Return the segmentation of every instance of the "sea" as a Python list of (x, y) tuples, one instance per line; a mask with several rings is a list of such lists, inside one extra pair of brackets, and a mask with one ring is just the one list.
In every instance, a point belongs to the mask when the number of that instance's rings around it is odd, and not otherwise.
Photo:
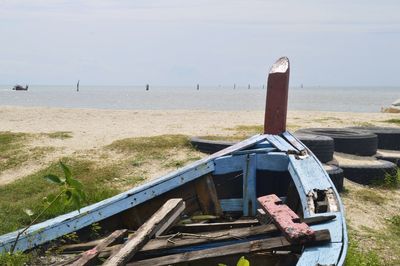
[[(73, 108), (120, 109), (153, 110), (213, 110), (217, 111), (250, 110), (264, 110), (265, 106), (266, 90), (264, 86), (224, 86), (220, 85), (214, 86), (200, 86), (197, 90), (197, 85), (189, 86), (165, 86), (149, 85), (149, 90), (146, 90), (146, 85), (138, 86), (87, 86), (81, 85), (78, 93), (75, 86), (49, 86), (31, 85), (27, 91), (13, 91), (11, 86), (0, 86), (0, 106), (54, 107)], [(380, 112), (382, 107), (386, 107), (396, 100), (400, 98), (400, 87), (308, 87), (290, 87), (288, 110), (304, 110), (350, 112)]]

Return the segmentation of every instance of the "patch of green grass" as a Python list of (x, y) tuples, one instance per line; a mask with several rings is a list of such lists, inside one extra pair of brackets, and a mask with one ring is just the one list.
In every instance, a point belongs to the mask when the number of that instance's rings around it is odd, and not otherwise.
[(398, 125), (400, 125), (400, 119), (390, 119), (382, 121), (383, 122), (390, 123)]
[(24, 133), (1, 132), (0, 132), (0, 151), (1, 153), (16, 149), (17, 148), (20, 146), (22, 141), (25, 140), (28, 135)]
[(232, 141), (232, 142), (236, 141), (240, 141), (244, 139), (244, 137), (240, 135), (227, 135), (223, 136), (215, 135), (206, 135), (204, 136), (199, 136), (199, 138), (208, 140), (217, 141)]
[(324, 118), (319, 118), (313, 120), (316, 122), (342, 122), (342, 120), (336, 117), (322, 117)]
[(361, 127), (374, 127), (375, 125), (375, 124), (368, 122), (359, 122), (355, 123), (356, 126)]
[(301, 128), (302, 127), (301, 125), (293, 124), (287, 124), (287, 130), (291, 131), (292, 132), (297, 130)]
[(110, 149), (128, 153), (137, 153), (144, 157), (149, 157), (158, 159), (162, 159), (165, 155), (165, 151), (168, 150), (180, 148), (192, 148), (188, 137), (183, 135), (160, 135), (162, 136), (129, 138), (115, 141), (106, 147)]
[(372, 251), (368, 251), (364, 252), (360, 250), (357, 244), (354, 240), (350, 238), (349, 243), (349, 245), (347, 253), (345, 265), (348, 266), (378, 266), (383, 265), (381, 261), (376, 252)]
[(188, 158), (178, 160), (174, 159), (168, 161), (163, 164), (164, 167), (171, 168), (179, 168), (184, 166), (188, 163), (193, 161), (201, 159), (199, 156), (195, 156), (197, 157), (186, 157)]
[(228, 128), (228, 130), (237, 131), (238, 133), (255, 134), (259, 134), (263, 132), (264, 130), (264, 126), (262, 125), (239, 125), (232, 128)]
[(7, 266), (18, 266), (27, 265), (30, 259), (30, 255), (28, 254), (23, 253), (19, 252), (15, 252), (15, 253), (11, 255), (12, 254), (8, 253), (0, 254), (0, 265)]
[(356, 197), (363, 201), (367, 201), (375, 204), (380, 205), (386, 202), (386, 198), (384, 197), (380, 194), (372, 190), (368, 189), (362, 189), (355, 191), (354, 194)]
[(396, 235), (400, 238), (400, 215), (394, 215), (396, 216), (392, 216), (389, 220), (388, 218), (389, 226), (390, 230)]
[[(62, 175), (61, 171), (57, 163), (53, 163), (48, 167), (31, 175), (7, 185), (0, 187), (0, 234), (16, 230), (29, 224), (30, 220), (29, 216), (25, 214), (24, 209), (29, 209), (38, 214), (46, 205), (45, 198), (50, 200), (55, 197), (57, 191), (56, 187), (45, 180), (43, 176), (47, 174), (51, 174)], [(87, 200), (86, 204), (94, 203), (109, 197), (118, 193), (119, 191), (113, 187), (113, 178), (120, 176), (118, 167), (97, 167), (94, 163), (90, 161), (71, 159), (65, 159), (63, 160), (72, 170), (73, 175), (83, 183), (87, 196)], [(46, 212), (41, 219), (42, 221), (73, 210), (72, 207), (56, 205)]]
[(392, 173), (387, 173), (385, 174), (385, 178), (382, 180), (375, 180), (372, 184), (375, 186), (386, 189), (395, 189), (400, 188), (400, 171), (398, 167), (397, 170), (394, 174)]
[(390, 174), (386, 174), (385, 177), (384, 182), (384, 186), (388, 188), (393, 188), (395, 189), (400, 187), (400, 170), (398, 167), (397, 170), (396, 174), (392, 175)]
[(68, 131), (56, 131), (58, 132), (48, 133), (46, 134), (49, 138), (62, 139), (72, 138), (73, 136), (72, 137), (72, 132)]
[[(83, 183), (87, 198), (85, 205), (97, 202), (114, 195), (127, 187), (131, 187), (147, 178), (147, 170), (142, 168), (143, 165), (155, 160), (157, 164), (169, 163), (172, 168), (174, 164), (178, 167), (187, 162), (198, 158), (189, 154), (188, 158), (180, 160), (170, 159), (177, 150), (184, 149), (189, 152), (193, 150), (187, 137), (182, 135), (166, 135), (146, 138), (134, 138), (119, 140), (106, 147), (106, 150), (111, 149), (117, 152), (132, 153), (116, 163), (104, 165), (99, 165), (92, 161), (84, 159), (72, 158), (65, 158), (61, 160), (69, 166), (74, 176)], [(29, 216), (25, 214), (24, 209), (31, 209), (35, 214), (44, 208), (46, 203), (43, 199), (46, 198), (50, 200), (56, 196), (57, 188), (48, 183), (43, 177), (48, 174), (63, 175), (58, 164), (55, 162), (46, 168), (12, 183), (0, 187), (0, 234), (16, 230), (29, 224), (30, 220)], [(72, 207), (56, 205), (48, 210), (41, 219), (41, 221), (54, 217), (67, 212), (72, 211)]]
[(0, 173), (6, 170), (21, 166), (21, 165), (29, 160), (34, 160), (38, 159), (43, 156), (47, 153), (51, 152), (56, 148), (52, 147), (30, 147), (26, 145), (32, 140), (32, 135), (24, 133), (0, 132)]
[(0, 173), (5, 170), (12, 168), (19, 165), (27, 160), (28, 160), (29, 156), (24, 150), (25, 145), (30, 135), (23, 133), (0, 132)]
[(348, 223), (349, 241), (349, 246), (345, 265), (349, 266), (358, 265), (370, 266), (381, 265), (391, 265), (395, 266), (400, 265), (400, 215), (395, 215), (386, 220), (386, 225), (384, 228), (376, 229), (365, 226), (361, 226), (360, 230), (356, 230)]

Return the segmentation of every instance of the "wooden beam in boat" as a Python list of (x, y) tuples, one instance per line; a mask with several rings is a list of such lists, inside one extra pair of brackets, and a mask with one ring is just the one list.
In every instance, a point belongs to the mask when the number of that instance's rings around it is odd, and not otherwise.
[(197, 245), (200, 244), (233, 239), (244, 239), (253, 236), (271, 233), (278, 231), (276, 227), (273, 223), (268, 225), (261, 225), (250, 227), (231, 229), (215, 231), (216, 232), (201, 232), (197, 234), (187, 233), (178, 233), (175, 238), (173, 238), (175, 235), (171, 235), (165, 236), (149, 241), (141, 250), (141, 252), (150, 252), (159, 251), (165, 249)]
[(288, 90), (289, 80), (290, 66), (289, 61), (287, 57), (282, 57), (275, 62), (272, 66), (268, 75), (267, 88), (266, 106), (265, 110), (264, 131), (265, 134), (280, 134), (286, 131), (287, 104), (288, 100)]
[[(219, 247), (181, 253), (149, 259), (132, 262), (127, 264), (130, 266), (155, 266), (168, 265), (198, 260), (237, 254), (246, 254), (254, 252), (289, 247), (293, 245), (284, 237), (273, 237), (259, 240), (255, 240), (242, 243), (227, 245)], [(316, 231), (316, 236), (313, 244), (330, 241), (330, 237), (329, 230)]]
[(128, 235), (128, 230), (124, 229), (122, 230), (117, 230), (115, 231), (110, 235), (101, 241), (93, 248), (83, 253), (79, 259), (70, 265), (75, 266), (79, 266), (94, 265), (94, 263), (100, 253), (100, 252), (104, 251), (105, 248)]
[(204, 215), (205, 214), (212, 214), (218, 216), (222, 216), (222, 211), (221, 206), (219, 202), (215, 186), (213, 179), (211, 175), (207, 175), (195, 181), (195, 188), (200, 207)]
[[(263, 224), (249, 227), (221, 230), (213, 232), (201, 232), (197, 234), (187, 233), (179, 233), (171, 235), (164, 235), (154, 239), (152, 239), (142, 248), (138, 254), (144, 252), (153, 252), (167, 249), (176, 248), (226, 240), (232, 239), (245, 238), (258, 235), (274, 233), (278, 231), (278, 228), (273, 224)], [(105, 239), (101, 239), (85, 243), (75, 244), (71, 244), (61, 247), (61, 253), (74, 253), (78, 251), (84, 251), (94, 247)], [(306, 224), (311, 225), (321, 224), (332, 220), (336, 218), (336, 215), (323, 215), (314, 217), (303, 219)], [(104, 250), (108, 257), (110, 252), (115, 247), (110, 247)], [(259, 214), (262, 216), (268, 216), (262, 209), (258, 209)]]
[[(318, 215), (320, 216), (316, 216), (303, 219), (302, 222), (306, 223), (308, 225), (313, 225), (320, 224), (325, 222), (330, 221), (336, 218), (336, 215)], [(272, 221), (269, 215), (262, 209), (257, 209), (257, 218), (260, 222), (262, 224), (270, 224)]]
[(162, 233), (162, 230), (166, 230), (176, 219), (183, 211), (185, 207), (185, 202), (181, 199), (170, 199), (144, 224), (139, 228), (121, 248), (121, 249), (109, 258), (103, 265), (113, 266), (120, 265), (125, 265), (135, 254), (139, 250), (153, 237), (153, 235)]
[(275, 224), (282, 232), (288, 240), (293, 243), (304, 243), (313, 241), (315, 236), (315, 232), (306, 224), (300, 221), (299, 216), (295, 213), (286, 205), (282, 204), (282, 200), (274, 194), (263, 196), (258, 198), (258, 202), (260, 203), (261, 207), (272, 219)]
[(176, 232), (193, 233), (202, 232), (209, 231), (207, 232), (236, 228), (240, 228), (259, 225), (259, 223), (257, 219), (241, 219), (233, 222), (229, 222), (209, 223), (200, 223), (190, 224), (178, 225), (173, 228), (173, 231)]
[(243, 164), (243, 216), (255, 216), (257, 207), (256, 188), (256, 175), (257, 165), (256, 154), (249, 154)]

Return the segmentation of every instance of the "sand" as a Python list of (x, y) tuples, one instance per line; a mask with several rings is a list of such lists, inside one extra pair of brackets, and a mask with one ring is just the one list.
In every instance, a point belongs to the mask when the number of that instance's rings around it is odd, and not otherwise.
[[(239, 125), (259, 125), (263, 124), (264, 111), (212, 111), (190, 110), (169, 110), (165, 111), (151, 110), (110, 110), (88, 109), (75, 109), (32, 107), (0, 107), (0, 131), (35, 133), (48, 133), (60, 131), (72, 131), (73, 138), (61, 141), (50, 140), (42, 145), (63, 145), (73, 150), (90, 149), (109, 144), (115, 140), (128, 137), (151, 136), (165, 134), (206, 135), (221, 135), (231, 133), (229, 129)], [(301, 111), (291, 111), (288, 115), (288, 127), (293, 130), (302, 127), (316, 127), (321, 126), (338, 127), (360, 125), (371, 123), (386, 126), (391, 125), (380, 121), (399, 117), (399, 115), (382, 113), (356, 113)]]
[[(0, 173), (0, 185), (5, 184), (39, 170), (51, 162), (74, 153), (84, 153), (88, 150), (100, 148), (111, 143), (116, 140), (125, 138), (161, 135), (166, 134), (182, 134), (191, 136), (214, 135), (229, 135), (233, 134), (232, 128), (241, 125), (263, 125), (264, 111), (215, 111), (193, 110), (122, 110), (78, 109), (1, 106), (0, 111), (0, 131), (5, 131), (31, 133), (49, 133), (63, 131), (71, 132), (72, 138), (64, 139), (56, 139), (45, 137), (36, 139), (29, 144), (33, 147), (55, 147), (55, 151), (44, 156), (39, 160), (29, 161), (21, 167), (10, 169)], [(381, 121), (393, 118), (398, 118), (399, 114), (375, 113), (356, 113), (301, 111), (291, 111), (288, 115), (288, 129), (293, 130), (303, 127), (339, 127), (359, 125), (370, 123), (386, 126), (391, 125)]]

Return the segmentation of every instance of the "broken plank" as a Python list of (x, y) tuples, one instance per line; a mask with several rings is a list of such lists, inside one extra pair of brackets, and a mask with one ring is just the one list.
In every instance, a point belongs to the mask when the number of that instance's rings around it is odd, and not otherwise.
[(207, 231), (209, 232), (227, 229), (238, 228), (253, 226), (259, 225), (259, 223), (257, 219), (241, 219), (231, 222), (207, 223), (206, 223), (184, 224), (175, 226), (173, 229), (174, 232), (191, 233), (203, 232)]
[(195, 187), (198, 199), (201, 209), (204, 214), (212, 214), (218, 216), (222, 216), (222, 209), (219, 202), (215, 186), (213, 179), (211, 175), (207, 175), (195, 181)]
[(160, 239), (160, 238), (149, 241), (141, 250), (140, 253), (150, 253), (159, 252), (167, 249), (178, 248), (197, 245), (205, 243), (209, 243), (222, 241), (236, 239), (246, 239), (246, 238), (258, 235), (263, 235), (276, 232), (277, 230), (276, 226), (272, 224), (268, 225), (263, 225), (251, 227), (232, 229), (224, 230), (213, 232), (205, 232), (197, 234), (185, 234), (187, 233), (177, 234), (177, 238), (173, 238), (174, 235)]
[[(133, 266), (158, 266), (174, 264), (193, 261), (208, 258), (219, 257), (236, 254), (244, 254), (261, 251), (283, 248), (293, 246), (285, 237), (273, 237), (264, 239), (251, 241), (235, 244), (227, 245), (219, 247), (187, 252), (171, 255), (142, 260), (129, 263), (126, 265)], [(314, 243), (326, 242), (330, 241), (330, 237), (329, 230), (322, 230), (320, 231), (316, 231), (315, 235), (316, 235)]]
[(154, 234), (159, 233), (160, 228), (168, 228), (167, 222), (171, 223), (174, 221), (169, 218), (176, 216), (176, 213), (182, 213), (185, 208), (185, 202), (181, 199), (170, 199), (155, 213), (151, 216), (149, 220), (143, 224), (117, 252), (109, 257), (109, 258), (103, 265), (113, 266), (126, 264), (135, 254), (139, 250), (152, 238)]
[[(336, 215), (318, 215), (320, 216), (316, 216), (305, 218), (301, 221), (307, 224), (307, 225), (311, 225), (320, 224), (325, 222), (330, 221), (336, 218)], [(263, 209), (257, 209), (258, 214), (257, 217), (261, 224), (270, 224), (272, 221), (269, 215), (267, 215)]]
[(258, 198), (258, 202), (260, 203), (261, 207), (272, 219), (275, 224), (282, 232), (289, 241), (293, 243), (304, 243), (313, 241), (315, 234), (314, 230), (310, 228), (306, 223), (300, 222), (299, 216), (295, 213), (286, 205), (282, 204), (282, 201), (274, 194), (263, 196)]
[(124, 230), (119, 230), (115, 231), (107, 237), (101, 241), (93, 248), (81, 254), (80, 258), (71, 265), (76, 266), (83, 266), (90, 265), (94, 264), (94, 263), (100, 252), (102, 252), (105, 248), (114, 243), (120, 239), (125, 237), (129, 234), (127, 229), (122, 229)]

